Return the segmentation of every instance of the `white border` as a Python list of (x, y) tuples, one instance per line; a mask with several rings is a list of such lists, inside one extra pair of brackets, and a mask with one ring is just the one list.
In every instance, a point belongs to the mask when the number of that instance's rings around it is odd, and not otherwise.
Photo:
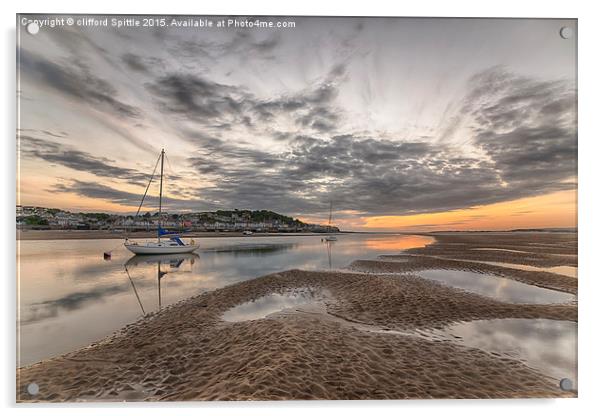
[(6, 87), (1, 111), (5, 135), (2, 145), (2, 197), (1, 213), (3, 236), (0, 251), (5, 272), (1, 277), (4, 297), (2, 326), (3, 334), (1, 383), (2, 404), (10, 414), (17, 411), (27, 414), (41, 411), (46, 415), (83, 413), (82, 405), (24, 406), (14, 404), (15, 330), (15, 247), (14, 222), (16, 170), (15, 157), (15, 13), (111, 13), (178, 14), (242, 14), (397, 16), (512, 17), (550, 17), (579, 18), (579, 272), (580, 280), (579, 303), (579, 399), (563, 400), (522, 400), (358, 402), (216, 403), (196, 403), (156, 405), (100, 405), (85, 409), (86, 414), (101, 415), (108, 413), (129, 415), (162, 415), (176, 411), (184, 414), (244, 412), (249, 415), (327, 413), (341, 410), (350, 415), (362, 415), (372, 411), (395, 414), (413, 412), (442, 415), (452, 414), (507, 415), (511, 412), (557, 415), (592, 413), (598, 403), (600, 371), (600, 318), (601, 275), (594, 261), (599, 256), (596, 237), (601, 231), (601, 185), (600, 158), (602, 154), (600, 143), (601, 97), (600, 32), (602, 15), (596, 11), (595, 2), (554, 1), (499, 0), (495, 2), (460, 0), (426, 0), (407, 2), (372, 0), (355, 3), (347, 1), (338, 3), (321, 0), (283, 1), (242, 1), (219, 0), (215, 2), (193, 1), (148, 1), (137, 3), (120, 0), (103, 0), (98, 2), (22, 0), (15, 4), (3, 3), (1, 16), (3, 28), (1, 79)]

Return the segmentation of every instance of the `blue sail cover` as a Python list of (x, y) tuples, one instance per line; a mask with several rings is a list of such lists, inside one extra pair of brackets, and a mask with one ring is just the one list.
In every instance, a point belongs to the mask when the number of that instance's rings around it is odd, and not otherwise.
[(161, 227), (158, 227), (158, 236), (170, 235), (171, 234), (176, 234), (176, 233), (165, 229)]
[[(180, 234), (180, 232), (167, 230), (161, 227), (158, 227), (158, 235), (159, 237), (169, 235), (176, 237), (178, 237), (178, 234)], [(187, 229), (187, 230), (180, 231), (185, 233), (191, 230)]]

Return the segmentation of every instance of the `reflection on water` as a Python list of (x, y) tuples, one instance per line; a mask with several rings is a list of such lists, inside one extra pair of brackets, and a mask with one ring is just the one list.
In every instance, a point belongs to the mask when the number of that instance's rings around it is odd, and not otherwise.
[(296, 244), (289, 243), (277, 244), (267, 244), (257, 243), (255, 244), (238, 244), (207, 248), (203, 250), (204, 252), (225, 253), (231, 253), (234, 255), (240, 254), (247, 255), (251, 255), (256, 254), (257, 256), (261, 256), (267, 253), (275, 253), (281, 251), (287, 251), (295, 248)]
[(544, 271), (546, 271), (571, 277), (577, 278), (577, 267), (569, 266), (553, 266), (555, 267), (544, 268)]
[[(164, 277), (175, 270), (180, 268), (186, 261), (190, 263), (190, 266), (194, 265), (194, 261), (200, 257), (194, 253), (183, 253), (181, 254), (151, 255), (136, 255), (129, 259), (124, 265), (124, 269), (132, 286), (133, 291), (141, 309), (143, 315), (146, 315), (146, 313), (136, 286), (130, 274), (130, 270), (140, 265), (156, 264), (157, 275), (157, 289), (158, 305), (159, 311), (162, 307), (162, 300), (161, 282)], [(167, 270), (164, 268), (168, 266)]]
[(365, 242), (367, 248), (372, 249), (385, 251), (393, 253), (412, 248), (423, 247), (434, 242), (434, 238), (425, 236), (413, 235), (406, 235), (402, 238), (398, 235), (394, 235), (390, 236), (386, 235), (382, 235), (375, 238), (368, 238)]
[[(24, 365), (74, 350), (96, 341), (145, 314), (159, 309), (159, 295), (162, 307), (188, 297), (244, 280), (279, 271), (296, 268), (309, 270), (343, 268), (356, 259), (370, 259), (382, 254), (396, 254), (390, 250), (391, 240), (399, 240), (397, 248), (408, 245), (423, 246), (433, 240), (427, 237), (357, 234), (339, 234), (338, 241), (325, 244), (320, 241), (320, 236), (298, 236), (201, 238), (196, 240), (201, 246), (196, 255), (182, 260), (158, 259), (133, 257), (124, 247), (114, 250), (122, 240), (21, 241), (19, 255), (18, 340), (19, 344), (18, 365)], [(112, 261), (104, 261), (102, 252), (112, 250)], [(128, 262), (127, 273), (123, 267)]]
[(326, 248), (327, 255), (328, 259), (328, 269), (332, 269), (332, 247), (334, 243), (335, 245), (335, 241), (324, 240), (323, 242)]
[(567, 303), (577, 299), (574, 295), (526, 284), (513, 280), (489, 274), (483, 274), (474, 272), (458, 270), (436, 269), (418, 271), (417, 274), (422, 277), (440, 282), (451, 286), (506, 302), (515, 303), (536, 303), (540, 304), (557, 303)]
[(483, 251), (499, 251), (517, 253), (531, 253), (527, 251), (515, 250), (511, 249), (495, 248), (473, 248), (470, 250)]
[(260, 319), (277, 312), (298, 306), (311, 304), (315, 302), (316, 298), (309, 290), (302, 290), (294, 292), (283, 294), (274, 293), (249, 302), (238, 305), (224, 313), (222, 319), (229, 322), (237, 322)]
[(567, 377), (573, 381), (573, 385), (577, 386), (577, 323), (573, 322), (541, 319), (496, 319), (460, 323), (448, 327), (445, 331), (454, 336), (460, 337), (463, 344), (488, 351), (504, 354), (521, 360), (527, 365), (557, 380)]
[(577, 278), (577, 267), (571, 266), (539, 267), (514, 263), (496, 262), (478, 261), (481, 263), (497, 266), (515, 269), (519, 270), (534, 271), (541, 271), (553, 273), (571, 277)]

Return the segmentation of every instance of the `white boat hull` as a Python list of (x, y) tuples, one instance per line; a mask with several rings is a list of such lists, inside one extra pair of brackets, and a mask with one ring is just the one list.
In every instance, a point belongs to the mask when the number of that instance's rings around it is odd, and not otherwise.
[(151, 255), (155, 254), (173, 254), (190, 253), (194, 251), (199, 248), (199, 245), (193, 244), (188, 244), (183, 246), (179, 245), (171, 245), (168, 243), (158, 243), (144, 243), (140, 244), (134, 243), (125, 243), (124, 246), (130, 251), (135, 254)]
[(324, 240), (327, 241), (337, 241), (337, 238), (333, 236), (327, 236), (329, 237), (325, 237)]

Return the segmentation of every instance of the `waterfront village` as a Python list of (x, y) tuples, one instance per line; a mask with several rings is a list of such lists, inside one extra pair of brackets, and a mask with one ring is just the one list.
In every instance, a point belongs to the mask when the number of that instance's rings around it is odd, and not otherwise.
[[(162, 213), (162, 228), (181, 231), (199, 231), (240, 232), (244, 231), (261, 232), (338, 232), (339, 228), (332, 226), (305, 223), (297, 219), (266, 210), (220, 210), (212, 212)], [(159, 219), (158, 212), (147, 212), (138, 216), (122, 214), (72, 212), (53, 208), (16, 205), (16, 221), (17, 229), (26, 230), (102, 230), (118, 232), (127, 231), (150, 231), (156, 229)]]

